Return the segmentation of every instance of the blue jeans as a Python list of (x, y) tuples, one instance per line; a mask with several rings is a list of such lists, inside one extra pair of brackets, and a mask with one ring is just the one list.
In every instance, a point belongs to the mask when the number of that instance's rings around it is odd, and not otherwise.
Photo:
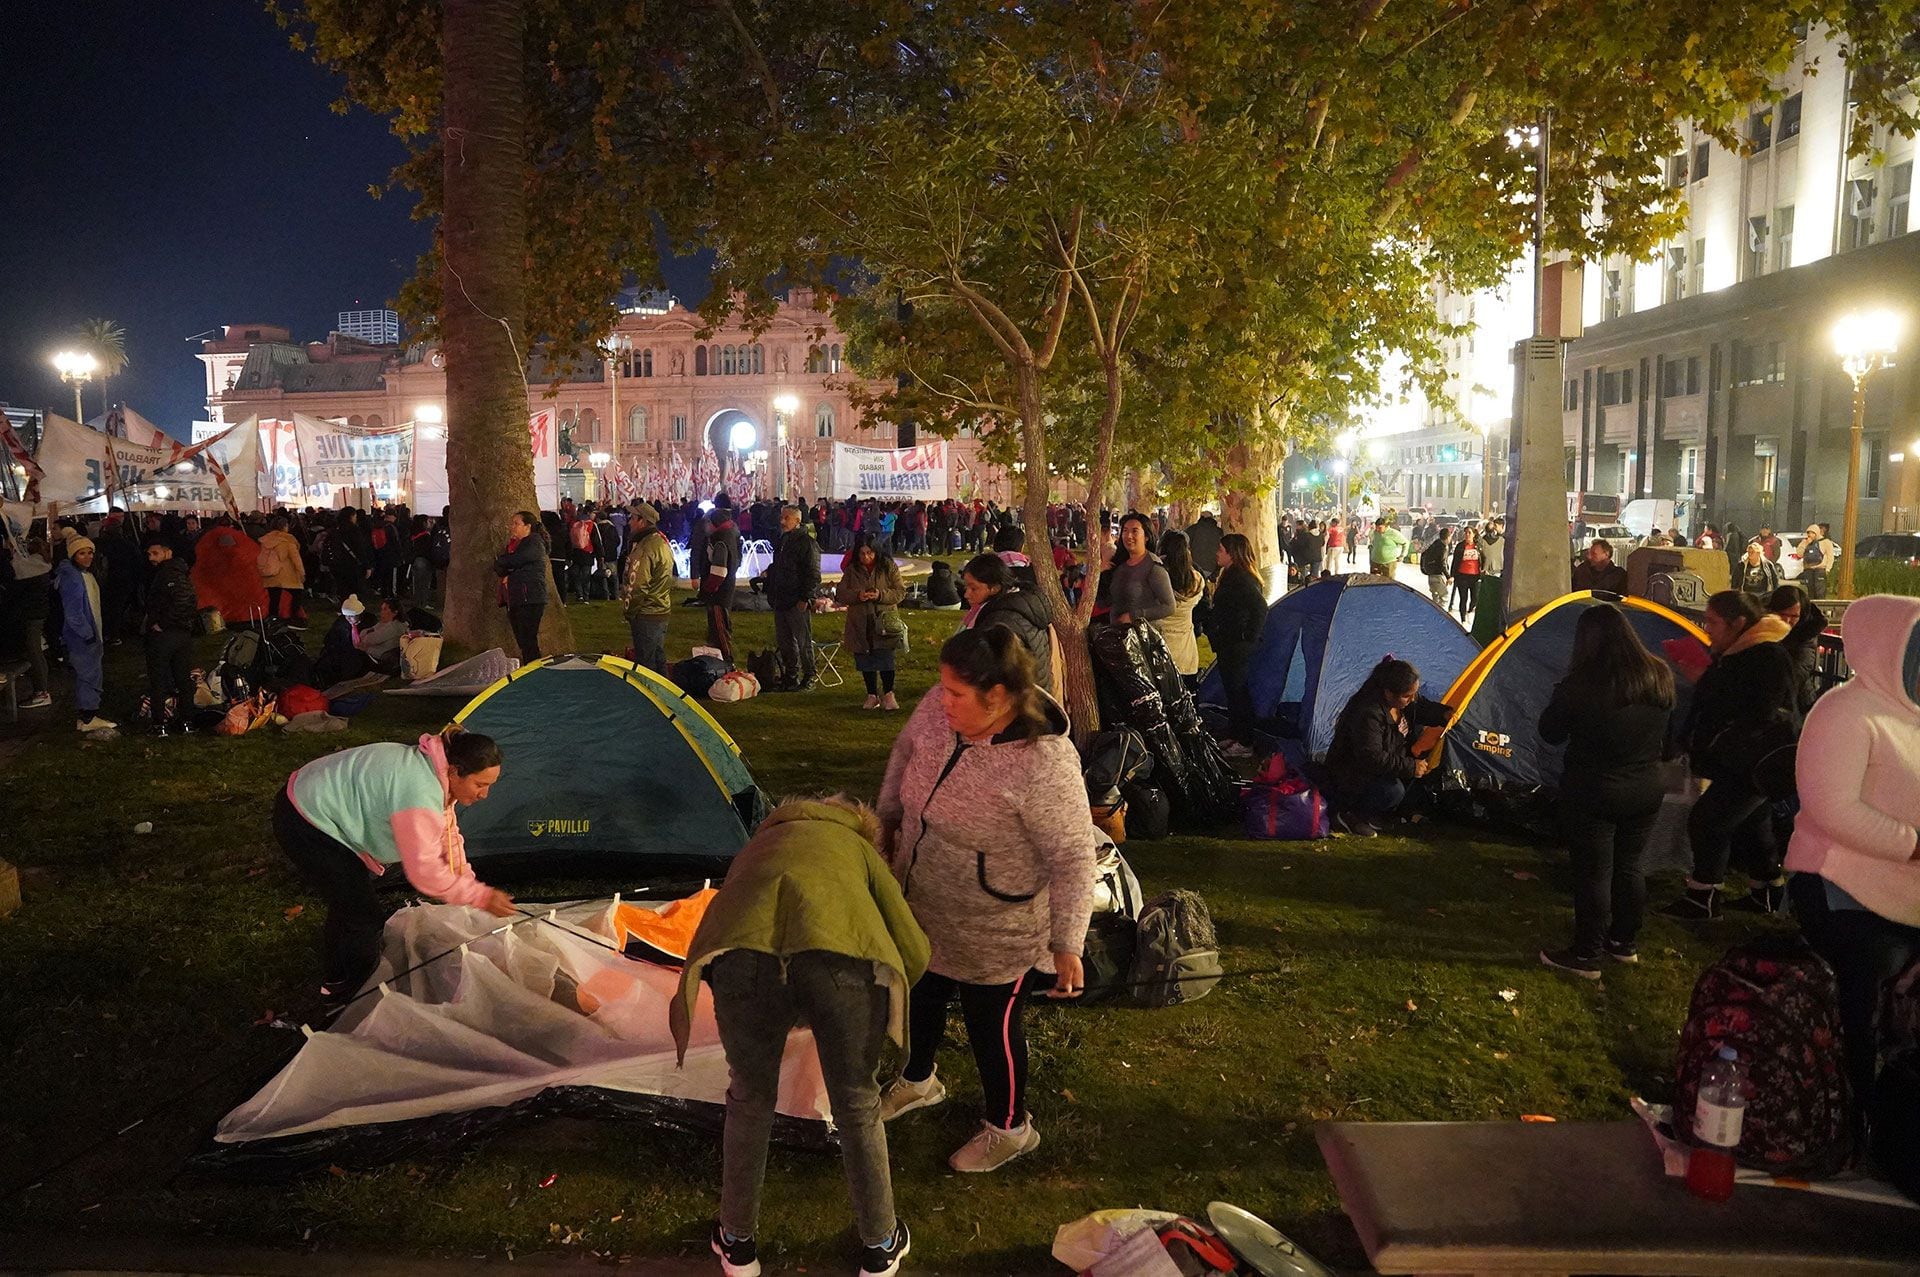
[(1342, 787), (1335, 797), (1335, 803), (1341, 810), (1371, 822), (1389, 817), (1397, 811), (1407, 797), (1407, 786), (1401, 781), (1392, 777), (1374, 777), (1351, 787)]
[(665, 641), (669, 618), (664, 616), (636, 616), (628, 616), (635, 663), (662, 675), (666, 674)]

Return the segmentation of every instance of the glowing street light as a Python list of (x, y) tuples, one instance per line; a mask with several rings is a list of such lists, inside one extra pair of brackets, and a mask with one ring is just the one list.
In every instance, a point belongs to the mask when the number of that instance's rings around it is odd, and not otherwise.
[(1847, 314), (1832, 328), (1832, 341), (1841, 365), (1854, 384), (1841, 553), (1835, 584), (1835, 596), (1848, 600), (1854, 596), (1854, 563), (1858, 532), (1858, 484), (1866, 405), (1866, 383), (1869, 376), (1889, 363), (1904, 324), (1901, 316), (1885, 309)]
[(751, 422), (743, 419), (734, 422), (729, 431), (729, 443), (734, 452), (745, 453), (753, 450), (758, 438), (758, 432)]
[(784, 393), (775, 397), (772, 404), (776, 410), (783, 414), (790, 415), (796, 412), (800, 405), (799, 397), (791, 393)]
[(414, 416), (417, 422), (439, 425), (445, 421), (444, 410), (441, 405), (433, 403), (426, 403), (417, 406)]
[(798, 396), (790, 392), (783, 392), (774, 398), (776, 433), (781, 464), (778, 479), (778, 498), (784, 502), (787, 498), (789, 476), (788, 439), (788, 421), (798, 410), (801, 404)]
[(62, 380), (72, 384), (75, 397), (75, 422), (84, 422), (84, 410), (82, 404), (82, 385), (92, 378), (98, 368), (98, 359), (92, 354), (87, 352), (61, 351), (54, 356), (53, 363)]

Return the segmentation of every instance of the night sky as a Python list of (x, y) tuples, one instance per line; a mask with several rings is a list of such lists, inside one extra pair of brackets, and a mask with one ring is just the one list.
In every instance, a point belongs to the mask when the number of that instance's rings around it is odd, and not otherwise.
[[(48, 362), (82, 320), (108, 317), (128, 329), (131, 366), (109, 385), (110, 394), (183, 437), (204, 409), (204, 374), (189, 338), (224, 324), (277, 323), (290, 327), (296, 340), (323, 340), (339, 310), (388, 305), (430, 239), (404, 191), (376, 201), (368, 193), (404, 155), (382, 121), (361, 110), (333, 114), (339, 84), (305, 55), (293, 52), (259, 0), (89, 0), (84, 4), (10, 6), (0, 53), (0, 346), (0, 402), (72, 412), (72, 395)], [(98, 383), (87, 389), (87, 416), (101, 411)], [(697, 288), (698, 270), (682, 269), (685, 288)]]

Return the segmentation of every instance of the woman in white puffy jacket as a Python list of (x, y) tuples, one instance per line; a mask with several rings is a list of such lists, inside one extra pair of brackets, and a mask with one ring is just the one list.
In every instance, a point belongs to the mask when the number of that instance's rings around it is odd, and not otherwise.
[(1791, 873), (1790, 894), (1807, 939), (1836, 971), (1849, 1072), (1862, 1112), (1869, 1108), (1877, 1066), (1877, 1014), (1883, 986), (1920, 956), (1920, 869), (1916, 833), (1920, 819), (1920, 599), (1880, 595), (1853, 602), (1843, 617), (1846, 652), (1854, 677), (1816, 702), (1806, 719), (1797, 754), (1797, 787), (1801, 805), (1785, 864)]

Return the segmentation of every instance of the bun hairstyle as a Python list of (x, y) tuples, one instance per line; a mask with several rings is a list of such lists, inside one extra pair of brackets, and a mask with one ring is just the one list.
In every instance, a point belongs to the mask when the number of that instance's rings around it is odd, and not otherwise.
[(463, 777), (503, 765), (502, 754), (494, 738), (483, 734), (467, 732), (458, 724), (450, 723), (439, 732), (449, 769)]
[(1015, 707), (1015, 721), (1024, 725), (1031, 736), (1043, 733), (1047, 726), (1044, 694), (1037, 685), (1033, 660), (1023, 643), (1008, 627), (997, 625), (958, 631), (940, 648), (939, 664), (952, 672), (964, 683), (983, 696), (996, 687), (1005, 688)]
[(1404, 695), (1416, 688), (1421, 680), (1418, 671), (1411, 663), (1388, 654), (1370, 672), (1361, 690), (1373, 692), (1380, 695)]

